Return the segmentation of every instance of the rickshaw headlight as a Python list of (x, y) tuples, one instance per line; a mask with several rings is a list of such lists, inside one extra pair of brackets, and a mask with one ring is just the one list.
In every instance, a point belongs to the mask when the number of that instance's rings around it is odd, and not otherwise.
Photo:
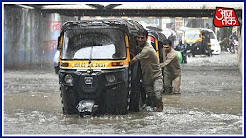
[(66, 74), (64, 78), (65, 83), (68, 83), (69, 84), (73, 82), (73, 78), (72, 75), (68, 74)]
[(111, 74), (107, 74), (106, 76), (106, 80), (111, 83), (115, 82), (116, 80), (116, 79), (115, 75)]

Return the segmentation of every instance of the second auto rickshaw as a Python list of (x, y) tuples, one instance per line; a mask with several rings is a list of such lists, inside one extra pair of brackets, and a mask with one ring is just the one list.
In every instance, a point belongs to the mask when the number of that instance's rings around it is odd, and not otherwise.
[(163, 58), (163, 44), (164, 40), (166, 40), (167, 39), (165, 35), (161, 32), (163, 30), (157, 27), (151, 26), (146, 26), (146, 27), (148, 31), (148, 40), (153, 47), (156, 51), (159, 58), (160, 63), (162, 63), (164, 59)]
[(184, 44), (185, 42), (187, 49), (187, 53), (189, 57), (191, 53), (193, 57), (196, 55), (202, 55), (202, 54), (210, 56), (212, 55), (211, 45), (210, 40), (210, 33), (206, 29), (196, 28), (193, 28), (186, 30), (184, 34)]

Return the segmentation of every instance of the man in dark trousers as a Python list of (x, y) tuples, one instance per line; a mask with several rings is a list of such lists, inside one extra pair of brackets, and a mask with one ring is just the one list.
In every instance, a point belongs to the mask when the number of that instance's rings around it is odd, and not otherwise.
[(172, 44), (171, 46), (174, 48), (174, 43), (176, 39), (176, 37), (173, 33), (172, 31), (171, 34), (168, 38), (170, 40)]
[(142, 29), (138, 31), (137, 36), (138, 47), (139, 45), (142, 49), (142, 51), (135, 56), (131, 61), (131, 65), (132, 64), (135, 62), (140, 61), (142, 71), (142, 75), (143, 85), (145, 91), (148, 97), (147, 99), (150, 99), (152, 108), (153, 107), (156, 107), (158, 112), (163, 110), (162, 94), (163, 90), (163, 78), (157, 54), (153, 47), (147, 42), (148, 37), (148, 33), (147, 30), (143, 29)]

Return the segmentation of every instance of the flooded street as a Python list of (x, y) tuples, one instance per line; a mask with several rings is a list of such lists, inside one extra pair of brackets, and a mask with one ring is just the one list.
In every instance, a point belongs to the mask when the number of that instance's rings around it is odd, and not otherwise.
[(125, 115), (104, 115), (96, 117), (86, 118), (81, 118), (77, 115), (63, 115), (59, 90), (58, 77), (54, 72), (52, 65), (48, 67), (37, 67), (30, 69), (19, 69), (15, 70), (11, 69), (5, 70), (4, 75), (4, 100), (3, 135), (62, 135), (66, 136), (79, 135), (96, 135), (100, 136), (105, 135), (174, 135), (243, 135), (242, 96), (242, 80), (236, 60), (237, 54), (222, 53), (219, 55), (215, 55), (211, 57), (204, 56), (188, 57), (188, 64), (181, 64), (181, 95), (163, 95), (164, 107), (163, 112), (151, 112), (145, 111), (137, 113), (136, 112)]

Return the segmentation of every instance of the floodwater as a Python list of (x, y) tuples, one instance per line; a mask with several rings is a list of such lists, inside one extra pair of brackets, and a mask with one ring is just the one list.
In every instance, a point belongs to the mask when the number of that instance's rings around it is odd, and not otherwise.
[(22, 69), (6, 69), (4, 72), (4, 100), (3, 104), (4, 109), (3, 116), (3, 135), (8, 136), (16, 135), (19, 136), (27, 135), (58, 136), (78, 136), (85, 135), (102, 136), (117, 135), (128, 136), (143, 135), (148, 136), (152, 135), (156, 136), (165, 135), (180, 135), (184, 136), (189, 135), (210, 135), (215, 136), (234, 135), (239, 136), (243, 135), (242, 96), (242, 78), (236, 60), (236, 54), (224, 53), (210, 57), (204, 56), (188, 57), (188, 64), (181, 64), (182, 73), (181, 90), (181, 95), (163, 95), (164, 107), (163, 112), (153, 112), (149, 111), (135, 112), (124, 115), (104, 115), (96, 117), (82, 118), (77, 115), (63, 115), (61, 106), (58, 81), (58, 77), (54, 72), (52, 65), (48, 66), (37, 67)]

